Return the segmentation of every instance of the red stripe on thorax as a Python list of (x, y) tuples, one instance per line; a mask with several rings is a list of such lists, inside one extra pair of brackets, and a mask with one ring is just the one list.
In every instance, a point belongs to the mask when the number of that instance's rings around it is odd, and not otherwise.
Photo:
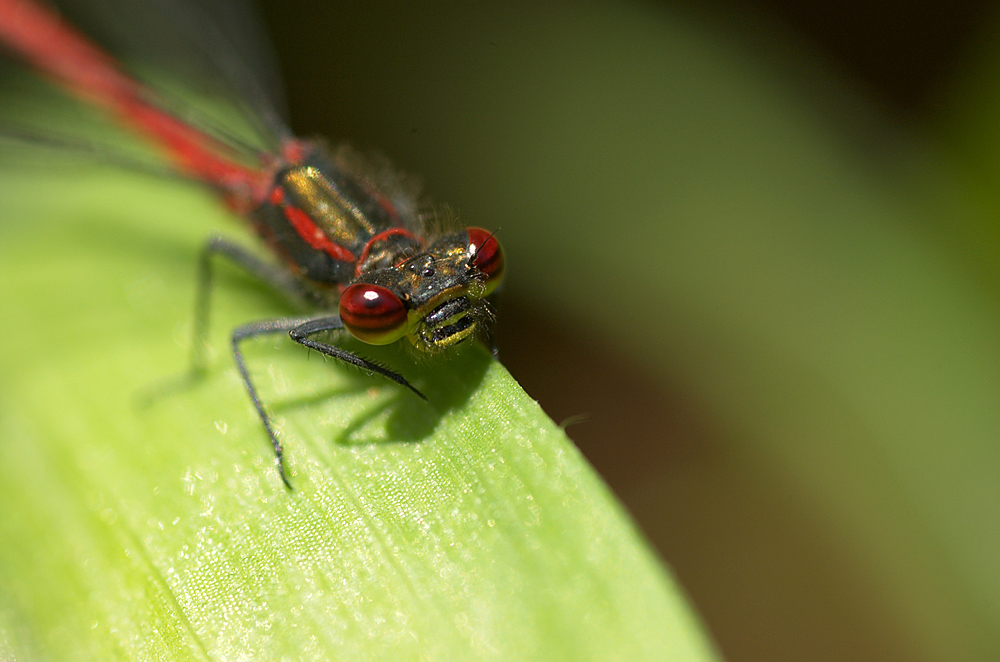
[[(313, 248), (324, 252), (335, 259), (345, 262), (352, 262), (356, 261), (356, 256), (345, 248), (331, 241), (307, 214), (299, 208), (286, 204), (281, 207), (286, 219), (301, 238)], [(275, 197), (274, 192), (271, 199)]]

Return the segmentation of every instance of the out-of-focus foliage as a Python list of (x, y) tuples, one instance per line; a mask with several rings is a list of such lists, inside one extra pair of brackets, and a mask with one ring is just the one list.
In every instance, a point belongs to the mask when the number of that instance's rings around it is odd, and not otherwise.
[[(946, 146), (911, 127), (893, 123), (789, 33), (747, 20), (712, 23), (637, 2), (486, 9), (448, 5), (433, 13), (399, 6), (370, 18), (339, 8), (328, 11), (356, 28), (336, 43), (309, 42), (297, 78), (295, 107), (312, 124), (336, 129), (343, 114), (360, 141), (385, 146), (406, 164), (426, 162), (433, 189), (480, 225), (499, 227), (510, 257), (510, 290), (628, 352), (662, 379), (703, 403), (749, 471), (763, 466), (794, 484), (800, 510), (809, 511), (859, 562), (872, 603), (911, 644), (913, 657), (931, 660), (993, 659), (1000, 650), (1000, 442), (1000, 319), (995, 284), (997, 210), (993, 172), (956, 161)], [(997, 161), (996, 141), (979, 139), (997, 132), (995, 104), (958, 110), (970, 143)], [(357, 102), (330, 115), (317, 100), (338, 90)], [(996, 99), (996, 74), (979, 76), (978, 95)], [(738, 549), (716, 557), (706, 549), (706, 563), (739, 563)], [(673, 492), (664, 483), (645, 486), (651, 503)], [(306, 67), (320, 62), (330, 88)], [(360, 70), (343, 64), (348, 52), (359, 56)]]

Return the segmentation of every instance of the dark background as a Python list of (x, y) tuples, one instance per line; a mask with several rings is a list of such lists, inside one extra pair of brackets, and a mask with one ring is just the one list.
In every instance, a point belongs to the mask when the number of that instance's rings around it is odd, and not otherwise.
[[(792, 487), (780, 476), (761, 471), (748, 474), (726, 449), (726, 441), (702, 405), (685, 391), (647, 373), (636, 362), (587, 330), (586, 319), (567, 318), (562, 311), (548, 311), (514, 293), (504, 303), (499, 331), (500, 356), (508, 369), (557, 422), (572, 423), (567, 431), (635, 517), (691, 597), (726, 658), (733, 660), (910, 660), (923, 658), (867, 585), (861, 563), (837, 534), (799, 505)], [(891, 119), (906, 127), (934, 125), (942, 92), (950, 86), (994, 7), (986, 2), (880, 2), (838, 1), (803, 3), (775, 0), (755, 2), (670, 4), (698, 20), (737, 27), (752, 23), (760, 50), (800, 49), (803, 44)], [(303, 3), (273, 0), (264, 4), (265, 18), (282, 63), (293, 126), (300, 133), (329, 134), (337, 124), (336, 112), (351, 113), (324, 103), (316, 81), (331, 65), (313, 60), (324, 40), (351, 39), (350, 26), (380, 19), (389, 33), (401, 29), (391, 24), (392, 11), (382, 6), (373, 20), (367, 8), (330, 8), (311, 34), (302, 18)], [(651, 474), (671, 476), (674, 496), (668, 509), (648, 504), (631, 488)], [(381, 145), (378, 117), (369, 125), (352, 116), (350, 139), (364, 145)], [(670, 442), (623, 447), (607, 440), (665, 436)], [(382, 147), (396, 157), (392, 144)]]

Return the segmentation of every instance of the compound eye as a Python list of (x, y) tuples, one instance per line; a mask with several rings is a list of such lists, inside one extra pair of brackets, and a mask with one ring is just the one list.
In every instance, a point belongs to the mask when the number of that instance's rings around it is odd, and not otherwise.
[(502, 280), (505, 266), (502, 248), (493, 234), (481, 228), (471, 227), (466, 229), (469, 239), (470, 265), (483, 276), (486, 289), (482, 296), (486, 296), (494, 291)]
[(362, 283), (355, 283), (345, 289), (341, 296), (339, 304), (339, 313), (344, 326), (352, 335), (366, 343), (378, 345), (390, 344), (403, 337), (407, 330), (407, 311), (401, 299), (389, 289), (377, 285)]

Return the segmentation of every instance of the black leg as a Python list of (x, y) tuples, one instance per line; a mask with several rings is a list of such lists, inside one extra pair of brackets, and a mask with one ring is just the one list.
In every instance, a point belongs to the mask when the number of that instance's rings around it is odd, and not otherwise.
[[(309, 336), (326, 331), (343, 329), (343, 325), (338, 315), (325, 315), (321, 317), (284, 318), (255, 322), (241, 326), (233, 332), (231, 341), (234, 358), (247, 391), (272, 444), (280, 477), (288, 489), (292, 489), (285, 469), (283, 449), (251, 378), (241, 348), (241, 342), (260, 336), (287, 332), (295, 342), (352, 365), (384, 377), (407, 388), (425, 400), (425, 396), (400, 375), (375, 363), (332, 345), (311, 340)], [(221, 237), (213, 237), (205, 245), (200, 255), (192, 356), (192, 372), (196, 374), (204, 371), (206, 363), (204, 353), (210, 306), (210, 296), (213, 283), (212, 258), (216, 255), (224, 256), (249, 273), (294, 300), (307, 304), (321, 303), (316, 294), (305, 287), (290, 271), (264, 261), (245, 249)]]
[(250, 323), (237, 328), (232, 335), (232, 347), (235, 360), (243, 382), (261, 421), (271, 441), (275, 454), (277, 467), (282, 480), (288, 489), (292, 489), (284, 467), (283, 449), (272, 427), (269, 416), (264, 408), (256, 389), (250, 377), (240, 346), (242, 341), (259, 336), (287, 332), (308, 321), (311, 318), (284, 318)]
[(485, 302), (478, 304), (484, 307), (484, 313), (477, 318), (477, 326), (478, 332), (476, 336), (479, 341), (489, 350), (495, 359), (499, 359), (499, 354), (494, 337), (494, 327), (496, 319), (495, 311), (499, 300), (499, 291), (495, 291), (486, 298)]
[(200, 254), (199, 262), (192, 349), (192, 372), (196, 374), (203, 372), (206, 366), (205, 349), (210, 309), (210, 299), (213, 283), (212, 258), (216, 255), (224, 256), (250, 274), (274, 288), (291, 299), (305, 303), (317, 303), (315, 294), (304, 287), (300, 281), (288, 270), (261, 260), (246, 249), (220, 236), (214, 236), (207, 241)]
[(365, 370), (382, 376), (407, 388), (426, 401), (426, 397), (402, 376), (373, 362), (334, 346), (309, 339), (309, 336), (326, 331), (344, 329), (343, 324), (338, 315), (330, 315), (309, 320), (289, 330), (289, 334), (292, 340), (304, 346)]
[(139, 403), (146, 405), (166, 394), (189, 386), (203, 376), (206, 369), (205, 351), (210, 309), (210, 300), (213, 281), (212, 258), (217, 255), (222, 255), (245, 271), (291, 299), (306, 305), (316, 305), (322, 303), (316, 293), (304, 287), (291, 271), (262, 260), (246, 249), (220, 236), (213, 236), (203, 246), (199, 258), (194, 320), (191, 349), (191, 362), (188, 374), (178, 379), (150, 390), (139, 397)]
[(260, 336), (269, 335), (285, 332), (297, 343), (386, 378), (409, 389), (420, 397), (426, 400), (425, 396), (400, 375), (375, 363), (332, 345), (311, 340), (309, 336), (326, 331), (343, 329), (343, 325), (338, 315), (328, 315), (322, 317), (284, 318), (255, 322), (241, 326), (234, 331), (232, 337), (232, 347), (235, 360), (243, 382), (261, 421), (271, 441), (275, 454), (277, 467), (282, 480), (288, 489), (292, 489), (284, 467), (283, 449), (250, 376), (240, 346), (243, 341)]

